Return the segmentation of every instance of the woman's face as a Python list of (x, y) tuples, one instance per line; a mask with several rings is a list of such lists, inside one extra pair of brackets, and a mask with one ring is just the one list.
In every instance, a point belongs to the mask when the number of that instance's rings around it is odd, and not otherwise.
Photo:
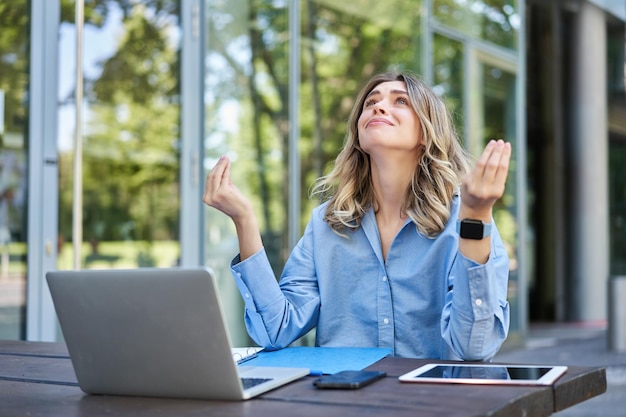
[(400, 151), (417, 154), (420, 147), (423, 143), (420, 122), (411, 105), (405, 83), (401, 81), (389, 81), (377, 85), (366, 97), (358, 123), (358, 135), (361, 148), (370, 155), (374, 152), (383, 152)]

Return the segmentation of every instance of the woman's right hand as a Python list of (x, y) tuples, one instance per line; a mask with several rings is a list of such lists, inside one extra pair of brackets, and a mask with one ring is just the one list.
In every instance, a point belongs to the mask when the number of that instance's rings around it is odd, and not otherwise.
[(202, 199), (204, 203), (221, 211), (230, 217), (236, 222), (241, 219), (254, 213), (250, 202), (231, 181), (230, 174), (230, 170), (231, 162), (226, 156), (222, 156), (214, 167), (207, 176), (203, 197)]
[(231, 161), (223, 155), (207, 176), (202, 202), (221, 211), (230, 217), (235, 224), (239, 242), (241, 260), (245, 259), (262, 249), (262, 242), (255, 214), (251, 203), (232, 182), (230, 176), (230, 171)]

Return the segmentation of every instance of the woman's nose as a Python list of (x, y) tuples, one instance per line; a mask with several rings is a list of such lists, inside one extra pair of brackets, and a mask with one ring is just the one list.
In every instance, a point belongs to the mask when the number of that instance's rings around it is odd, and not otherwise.
[(374, 106), (374, 113), (386, 114), (386, 111), (381, 101), (378, 101)]

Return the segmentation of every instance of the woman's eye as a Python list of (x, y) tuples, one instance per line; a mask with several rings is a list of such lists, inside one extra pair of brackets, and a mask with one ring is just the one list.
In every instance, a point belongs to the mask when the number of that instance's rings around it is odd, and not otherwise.
[(373, 105), (377, 102), (374, 99), (370, 99), (365, 102), (365, 107), (368, 107)]
[(397, 103), (400, 104), (405, 104), (405, 105), (409, 103), (408, 99), (404, 97), (401, 97), (397, 99)]

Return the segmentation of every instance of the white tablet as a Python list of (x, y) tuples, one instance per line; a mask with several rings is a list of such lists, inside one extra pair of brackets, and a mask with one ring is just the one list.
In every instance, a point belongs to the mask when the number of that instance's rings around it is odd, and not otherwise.
[(551, 385), (568, 370), (566, 366), (509, 365), (485, 363), (458, 363), (454, 364), (430, 363), (400, 376), (399, 381), (406, 382), (448, 383), (529, 385)]

